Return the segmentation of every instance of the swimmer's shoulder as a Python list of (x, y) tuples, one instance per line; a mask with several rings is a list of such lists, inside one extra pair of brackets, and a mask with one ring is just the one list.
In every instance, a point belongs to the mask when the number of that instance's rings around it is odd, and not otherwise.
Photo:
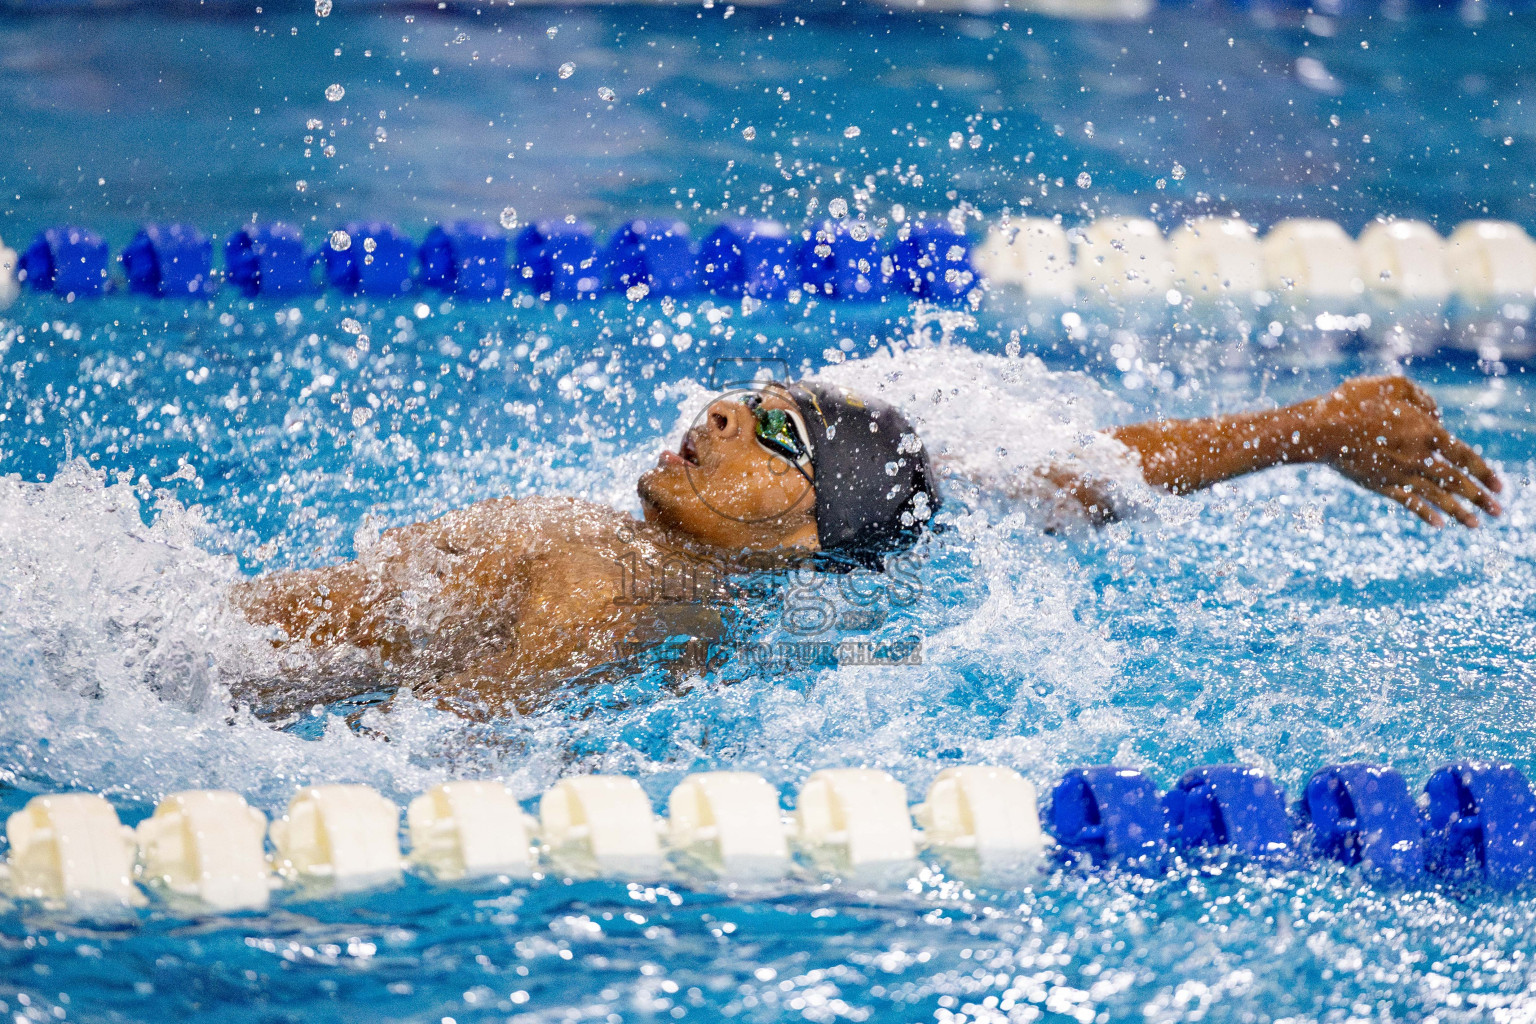
[(442, 550), (457, 553), (487, 547), (527, 549), (529, 553), (554, 547), (604, 546), (633, 532), (638, 524), (631, 516), (610, 507), (570, 497), (530, 496), (489, 499), (451, 511), (435, 520), (404, 529), (430, 538), (432, 544)]

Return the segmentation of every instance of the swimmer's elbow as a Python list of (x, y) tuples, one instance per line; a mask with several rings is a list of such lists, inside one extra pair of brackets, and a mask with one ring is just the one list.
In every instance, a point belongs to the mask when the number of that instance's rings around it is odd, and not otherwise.
[(1054, 487), (1058, 515), (1086, 521), (1090, 526), (1101, 527), (1120, 520), (1121, 516), (1115, 497), (1104, 482), (1086, 477), (1054, 465), (1041, 473)]

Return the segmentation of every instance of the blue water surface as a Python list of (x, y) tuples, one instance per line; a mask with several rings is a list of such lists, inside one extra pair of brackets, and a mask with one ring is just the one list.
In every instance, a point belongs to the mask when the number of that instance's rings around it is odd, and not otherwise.
[[(401, 803), (444, 778), (502, 777), (526, 803), (569, 772), (632, 772), (658, 806), (687, 772), (731, 767), (763, 773), (786, 797), (822, 766), (881, 766), (919, 795), (943, 767), (980, 761), (1013, 766), (1044, 788), (1077, 763), (1136, 764), (1166, 787), (1188, 766), (1237, 760), (1262, 766), (1295, 795), (1322, 763), (1358, 758), (1396, 766), (1415, 786), (1448, 759), (1501, 757), (1536, 775), (1532, 412), (1524, 364), (1450, 353), (1402, 363), (1368, 335), (1324, 336), (1264, 310), (1082, 309), (1079, 322), (995, 296), (971, 317), (905, 304), (786, 303), (753, 310), (720, 301), (479, 304), (423, 292), (396, 299), (247, 300), (228, 290), (192, 305), (113, 295), (91, 304), (28, 294), (0, 323), (0, 696), (0, 811), (60, 789), (105, 792), (130, 824), (180, 788), (233, 787), (271, 816), (305, 783), (365, 781)], [(726, 213), (766, 213), (798, 225), (839, 197), (871, 219), (959, 209), (979, 230), (1005, 208), (1083, 219), (1114, 211), (1175, 223), (1194, 212), (1334, 216), (1353, 231), (1381, 212), (1427, 218), (1443, 231), (1474, 215), (1536, 222), (1522, 63), (1536, 20), (1499, 13), (1265, 23), (1246, 16), (1168, 11), (1143, 24), (1064, 23), (1019, 15), (894, 17), (730, 6), (657, 9), (297, 9), (203, 17), (138, 11), (0, 20), (0, 234), (13, 246), (47, 223), (80, 221), (122, 244), (141, 220), (187, 219), (221, 235), (253, 217), (295, 219), (316, 239), (348, 217), (391, 218), (418, 236), (439, 219), (582, 216), (604, 226), (669, 212), (702, 229)], [(754, 890), (677, 877), (633, 883), (546, 878), (451, 888), (418, 880), (366, 893), (282, 892), (268, 915), (199, 918), (159, 900), (122, 918), (87, 922), (27, 903), (0, 908), (0, 1003), (24, 1020), (715, 1021), (1519, 1021), (1532, 1015), (1534, 898), (1469, 882), (1398, 888), (1309, 857), (1263, 866), (1214, 855), (1152, 877), (1059, 869), (1019, 889), (974, 886), (938, 859), (914, 865), (906, 886), (866, 888), (813, 875)], [(426, 705), (341, 702), (265, 723), (221, 697), (221, 681), (264, 657), (219, 601), (238, 576), (345, 558), (377, 530), (498, 494), (565, 493), (634, 510), (633, 479), (689, 420), (720, 357), (854, 375), (861, 360), (954, 451), (1002, 476), (1111, 422), (1269, 405), (1314, 395), (1351, 374), (1407, 369), (1504, 475), (1506, 515), (1480, 531), (1434, 531), (1319, 467), (1289, 467), (1181, 500), (1146, 496), (1127, 522), (1046, 532), (1038, 509), (953, 479), (949, 530), (921, 552), (917, 591), (847, 636), (922, 637), (921, 666), (758, 666), (744, 654), (681, 693), (655, 668), (537, 715), (475, 726)], [(792, 636), (771, 610), (742, 625), (743, 651)], [(864, 606), (835, 589), (839, 612)]]

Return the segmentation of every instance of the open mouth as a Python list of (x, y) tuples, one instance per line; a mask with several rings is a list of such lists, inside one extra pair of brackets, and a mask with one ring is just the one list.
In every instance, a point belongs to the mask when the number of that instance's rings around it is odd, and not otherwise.
[(685, 435), (679, 450), (679, 454), (685, 462), (695, 466), (699, 465), (697, 451), (694, 445), (691, 433)]

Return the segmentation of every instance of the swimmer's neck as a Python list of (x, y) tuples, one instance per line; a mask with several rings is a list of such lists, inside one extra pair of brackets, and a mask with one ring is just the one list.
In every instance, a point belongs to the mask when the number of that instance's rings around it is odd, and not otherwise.
[(803, 566), (815, 553), (816, 549), (799, 544), (784, 544), (776, 546), (752, 546), (730, 547), (709, 543), (671, 524), (632, 516), (629, 521), (637, 539), (647, 541), (668, 554), (716, 564), (729, 571), (771, 571)]

